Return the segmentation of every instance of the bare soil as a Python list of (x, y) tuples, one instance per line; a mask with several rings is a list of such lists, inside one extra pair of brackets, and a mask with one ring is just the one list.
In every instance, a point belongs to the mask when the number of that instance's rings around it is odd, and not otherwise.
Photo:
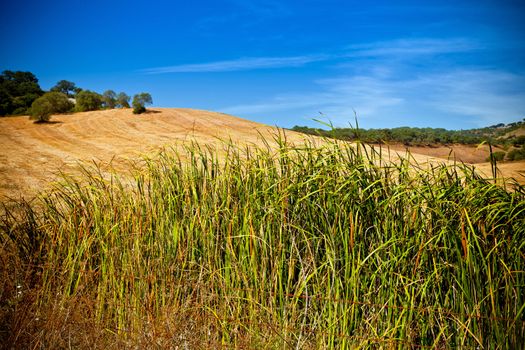
[[(108, 110), (53, 116), (50, 123), (35, 124), (26, 117), (0, 118), (0, 202), (8, 198), (28, 197), (40, 192), (56, 179), (58, 171), (71, 172), (78, 168), (78, 162), (97, 162), (103, 164), (111, 163), (115, 167), (123, 166), (129, 160), (138, 159), (143, 155), (155, 152), (164, 147), (179, 147), (191, 141), (195, 141), (202, 145), (219, 147), (223, 141), (231, 141), (238, 144), (262, 144), (262, 138), (274, 137), (278, 129), (221, 113), (189, 109), (153, 108), (147, 114), (134, 115), (131, 109)], [(490, 175), (490, 164), (481, 164), (486, 157), (486, 153), (459, 146), (454, 148), (454, 152), (465, 162), (474, 163), (486, 174)], [(432, 161), (445, 161), (450, 151), (439, 148), (411, 148), (413, 155), (419, 162)], [(501, 170), (504, 176), (515, 176), (520, 183), (525, 183), (525, 161), (515, 163), (501, 164)], [(291, 142), (303, 142), (306, 136), (287, 130), (286, 135)], [(400, 146), (399, 153), (405, 150)]]
[[(472, 164), (477, 164), (486, 163), (490, 155), (490, 151), (489, 146), (485, 144), (480, 146), (472, 145), (455, 144), (449, 145), (410, 146), (406, 146), (402, 144), (392, 144), (387, 147), (399, 151), (404, 151), (409, 150), (410, 152), (445, 159), (454, 160), (458, 162), (462, 162)], [(499, 151), (503, 151), (503, 149), (498, 147), (493, 147), (493, 152)]]
[[(490, 155), (490, 148), (486, 144), (481, 146), (456, 144), (450, 145), (411, 146), (406, 146), (402, 144), (392, 144), (384, 147), (401, 153), (409, 151), (414, 154), (444, 159), (453, 162), (460, 162), (474, 165), (478, 172), (489, 178), (493, 177), (491, 164), (487, 161)], [(512, 178), (521, 184), (525, 184), (525, 161), (503, 161), (497, 163), (498, 177)], [(504, 149), (496, 146), (492, 148), (492, 152), (504, 151)]]

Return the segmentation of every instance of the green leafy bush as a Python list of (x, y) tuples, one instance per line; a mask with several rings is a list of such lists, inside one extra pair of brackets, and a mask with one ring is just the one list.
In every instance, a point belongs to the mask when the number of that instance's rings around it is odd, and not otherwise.
[(103, 93), (103, 103), (106, 108), (112, 109), (116, 107), (117, 103), (117, 97), (116, 93), (112, 90), (108, 90)]
[(69, 112), (73, 109), (74, 105), (68, 98), (65, 94), (58, 92), (49, 92), (38, 98), (32, 103), (30, 111), (30, 119), (34, 120), (37, 122), (45, 122), (49, 121), (52, 114)]
[(487, 157), (486, 161), (489, 162), (493, 160), (498, 161), (503, 161), (505, 157), (506, 153), (502, 151), (495, 151), (497, 152), (493, 152), (491, 156)]
[(521, 148), (512, 150), (507, 153), (507, 160), (514, 161), (521, 160), (525, 159), (525, 145), (521, 145), (523, 146)]
[(99, 94), (95, 92), (88, 90), (83, 90), (76, 95), (76, 111), (80, 112), (84, 111), (101, 110), (103, 103), (103, 97)]
[(129, 108), (130, 106), (129, 102), (130, 100), (130, 96), (123, 92), (119, 93), (116, 99), (117, 102), (117, 106), (121, 108)]
[(518, 147), (525, 144), (525, 135), (521, 135), (512, 140), (513, 145), (517, 147)]
[(152, 98), (150, 94), (148, 93), (139, 93), (141, 94), (136, 94), (133, 99), (132, 105), (133, 107), (133, 113), (136, 114), (140, 114), (145, 112), (146, 110), (145, 105), (149, 105), (152, 104)]
[(81, 90), (80, 88), (76, 87), (75, 83), (65, 80), (60, 80), (53, 88), (52, 86), (51, 91), (60, 92), (64, 94), (68, 97), (74, 97), (76, 93), (77, 95)]
[(1, 116), (13, 114), (25, 114), (37, 98), (43, 94), (43, 92), (38, 84), (38, 80), (35, 75), (29, 72), (4, 70), (0, 76), (0, 114)]

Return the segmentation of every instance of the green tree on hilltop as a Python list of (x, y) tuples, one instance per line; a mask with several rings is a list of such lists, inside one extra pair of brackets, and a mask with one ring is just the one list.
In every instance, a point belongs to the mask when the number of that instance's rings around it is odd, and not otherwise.
[(130, 97), (126, 93), (122, 92), (120, 92), (117, 97), (116, 99), (117, 101), (117, 106), (119, 106), (121, 108), (130, 108), (130, 103), (129, 105)]
[(53, 88), (52, 86), (51, 91), (58, 92), (60, 92), (64, 94), (68, 97), (75, 97), (73, 96), (81, 91), (81, 89), (77, 87), (76, 87), (75, 83), (65, 80), (60, 80)]
[(52, 114), (69, 112), (73, 109), (74, 105), (68, 98), (65, 94), (58, 92), (49, 92), (38, 98), (32, 103), (30, 111), (30, 119), (35, 120), (35, 122), (45, 122), (49, 121)]
[(44, 93), (38, 84), (38, 80), (33, 73), (29, 72), (4, 70), (0, 77), (0, 115), (19, 114), (27, 113), (33, 101), (35, 100)]
[(83, 90), (76, 95), (76, 110), (81, 112), (86, 111), (90, 111), (97, 110), (101, 109), (103, 102), (103, 97), (99, 94), (95, 92), (88, 90)]
[(140, 114), (145, 112), (146, 110), (145, 105), (151, 105), (152, 103), (152, 98), (150, 94), (148, 93), (139, 93), (141, 94), (136, 94), (133, 99), (132, 106), (133, 104), (133, 113), (136, 114)]
[(116, 107), (117, 103), (117, 97), (116, 93), (112, 90), (106, 90), (103, 94), (103, 102), (106, 108), (113, 109)]

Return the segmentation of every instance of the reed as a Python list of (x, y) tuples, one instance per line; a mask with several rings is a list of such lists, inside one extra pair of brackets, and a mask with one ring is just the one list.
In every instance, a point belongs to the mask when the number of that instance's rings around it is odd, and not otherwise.
[(64, 347), (188, 347), (309, 348), (517, 348), (525, 342), (525, 189), (515, 183), (511, 190), (481, 178), (465, 165), (419, 167), (408, 159), (393, 163), (384, 161), (380, 153), (362, 145), (328, 141), (322, 144), (290, 145), (282, 134), (276, 137), (274, 146), (239, 148), (226, 142), (221, 152), (193, 145), (180, 152), (165, 150), (125, 177), (104, 174), (95, 168), (85, 168), (81, 177), (67, 177), (35, 205), (20, 204), (16, 214), (8, 209), (0, 233), (2, 267), (2, 337), (10, 344), (49, 348)]

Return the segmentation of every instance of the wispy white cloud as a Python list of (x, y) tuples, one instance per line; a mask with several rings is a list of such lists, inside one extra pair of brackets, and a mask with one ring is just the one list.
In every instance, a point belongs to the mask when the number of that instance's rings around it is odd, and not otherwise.
[(354, 111), (358, 112), (360, 116), (371, 117), (381, 113), (386, 109), (403, 104), (404, 100), (400, 95), (396, 94), (394, 87), (379, 79), (363, 76), (322, 80), (317, 82), (320, 91), (313, 93), (292, 93), (275, 96), (265, 101), (261, 101), (251, 104), (243, 104), (225, 107), (220, 109), (222, 112), (242, 116), (253, 116), (274, 113), (296, 113), (298, 119), (296, 125), (317, 117), (317, 113), (321, 112), (336, 125), (344, 126), (354, 117)]
[(148, 74), (177, 73), (191, 73), (214, 72), (225, 72), (251, 70), (274, 68), (295, 67), (302, 66), (309, 63), (327, 60), (327, 55), (306, 55), (304, 56), (280, 57), (258, 57), (242, 58), (234, 60), (219, 61), (206, 63), (188, 64), (151, 68), (141, 70), (141, 72)]
[(353, 110), (357, 111), (360, 115), (369, 116), (379, 113), (385, 108), (396, 106), (404, 103), (403, 98), (397, 95), (394, 87), (380, 79), (363, 76), (319, 80), (315, 83), (319, 86), (319, 92), (309, 93), (292, 93), (275, 96), (266, 101), (261, 101), (251, 104), (243, 104), (225, 107), (221, 109), (222, 112), (246, 116), (295, 111), (306, 119), (310, 120), (315, 117), (317, 112), (322, 112), (333, 122), (338, 125), (345, 124), (348, 118), (353, 118)]
[(512, 73), (502, 70), (479, 67), (462, 67), (449, 60), (442, 61), (435, 58), (443, 55), (493, 49), (492, 46), (461, 38), (442, 39), (412, 38), (348, 46), (338, 53), (284, 57), (251, 57), (232, 60), (152, 68), (141, 71), (149, 74), (203, 72), (225, 72), (274, 68), (297, 67), (316, 62), (337, 63), (336, 70), (327, 71), (334, 77), (314, 80), (306, 93), (299, 87), (297, 91), (218, 108), (220, 111), (247, 117), (255, 117), (270, 114), (274, 117), (296, 115), (298, 124), (315, 117), (318, 111), (325, 113), (335, 125), (343, 126), (353, 119), (354, 109), (367, 127), (379, 127), (404, 125), (446, 127), (451, 127), (450, 120), (457, 120), (456, 128), (473, 127), (502, 122), (510, 122), (525, 116), (525, 73)]
[(292, 110), (309, 108), (314, 110), (320, 106), (324, 105), (330, 98), (328, 94), (320, 92), (322, 93), (298, 94), (287, 94), (275, 96), (266, 101), (258, 102), (250, 104), (242, 104), (224, 107), (219, 110), (222, 112), (237, 115), (245, 115), (262, 114), (288, 111)]
[(372, 57), (376, 58), (381, 57), (390, 57), (394, 56), (403, 58), (424, 55), (431, 55), (469, 51), (481, 48), (480, 44), (474, 42), (463, 38), (438, 39), (420, 38), (412, 38), (362, 44), (356, 44), (347, 47), (348, 52), (343, 56), (348, 57), (363, 58)]
[(182, 73), (227, 72), (236, 71), (242, 71), (275, 68), (298, 67), (314, 62), (333, 61), (344, 63), (350, 61), (355, 63), (362, 59), (374, 58), (389, 59), (400, 57), (406, 58), (424, 55), (433, 55), (473, 50), (480, 46), (465, 39), (456, 39), (447, 40), (427, 39), (406, 39), (355, 45), (347, 47), (344, 52), (320, 54), (310, 54), (297, 56), (279, 57), (246, 57), (237, 59), (200, 63), (185, 64), (150, 68), (140, 70), (141, 73), (149, 74)]
[[(318, 93), (284, 94), (251, 104), (247, 103), (223, 108), (227, 112), (248, 116), (259, 115), (263, 113), (288, 114), (293, 113), (311, 120), (317, 111), (322, 111), (336, 125), (343, 126), (353, 119), (354, 109), (368, 127), (409, 125), (450, 127), (450, 120), (457, 120), (452, 125), (457, 128), (482, 126), (502, 122), (510, 122), (525, 117), (525, 74), (511, 73), (503, 70), (480, 67), (461, 67), (450, 62), (444, 65), (436, 64), (435, 55), (472, 51), (491, 47), (464, 39), (404, 39), (400, 40), (349, 46), (347, 52), (338, 56), (338, 62), (347, 62), (347, 65), (340, 65), (335, 77), (320, 79), (314, 82)], [(417, 67), (406, 61), (417, 58)]]
[(317, 111), (322, 111), (336, 126), (347, 126), (353, 119), (355, 110), (366, 127), (381, 127), (406, 125), (443, 127), (450, 124), (450, 119), (458, 121), (451, 126), (458, 128), (473, 127), (502, 122), (507, 123), (525, 117), (525, 76), (496, 70), (476, 69), (460, 69), (444, 73), (421, 74), (412, 78), (395, 79), (379, 68), (370, 72), (370, 75), (348, 76), (317, 81), (319, 93), (279, 95), (262, 102), (225, 107), (222, 111), (243, 116), (254, 116), (266, 113), (297, 113), (298, 120), (294, 124), (300, 124), (316, 116)]
[(423, 77), (414, 82), (415, 88), (429, 92), (428, 104), (438, 110), (456, 115), (473, 117), (478, 125), (482, 126), (490, 123), (509, 122), (525, 116), (525, 75), (516, 74), (497, 70), (479, 69), (462, 69), (438, 75)]

